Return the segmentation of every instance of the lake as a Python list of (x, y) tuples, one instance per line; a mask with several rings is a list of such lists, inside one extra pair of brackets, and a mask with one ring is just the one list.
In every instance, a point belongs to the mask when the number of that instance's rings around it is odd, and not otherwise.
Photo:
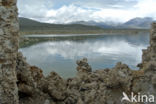
[(22, 48), (20, 48), (20, 50), (27, 59), (27, 62), (31, 65), (35, 65), (43, 69), (44, 74), (47, 75), (52, 71), (56, 72), (63, 77), (66, 78), (75, 76), (76, 72), (76, 60), (83, 59), (81, 58), (86, 57), (93, 70), (108, 68), (113, 68), (116, 63), (120, 61), (124, 63), (130, 65), (128, 66), (134, 70), (138, 70), (137, 69), (136, 65), (141, 62), (142, 53), (142, 49), (145, 49), (149, 44), (149, 35), (148, 33), (140, 34), (139, 33), (134, 35), (122, 34), (104, 34), (96, 35), (98, 34), (90, 35), (76, 35), (78, 36), (72, 35), (36, 35), (24, 36), (30, 39), (37, 41), (35, 40), (37, 39), (41, 41), (34, 42)]

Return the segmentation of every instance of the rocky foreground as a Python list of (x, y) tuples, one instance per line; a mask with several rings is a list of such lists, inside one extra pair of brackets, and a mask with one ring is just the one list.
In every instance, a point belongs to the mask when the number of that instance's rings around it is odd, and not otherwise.
[[(93, 72), (91, 66), (87, 63), (87, 59), (85, 58), (81, 60), (77, 61), (77, 73), (76, 77), (67, 79), (68, 80), (62, 79), (56, 72), (51, 72), (49, 76), (45, 77), (40, 69), (35, 66), (30, 66), (23, 57), (22, 53), (18, 53), (16, 69), (18, 82), (17, 81), (19, 100), (20, 104), (121, 104), (121, 100), (123, 96), (123, 91), (130, 96), (132, 92), (136, 94), (140, 93), (141, 94), (148, 94), (156, 96), (156, 23), (152, 23), (150, 46), (147, 50), (143, 50), (143, 54), (142, 63), (138, 65), (140, 68), (140, 70), (136, 71), (130, 69), (127, 65), (120, 62), (116, 64), (116, 66), (112, 69), (106, 69), (94, 71)], [(123, 104), (133, 104), (126, 101), (122, 101)], [(145, 104), (143, 103), (133, 103), (136, 104)], [(147, 104), (150, 104), (149, 100)]]
[[(112, 69), (106, 69), (94, 71), (93, 72), (91, 66), (87, 63), (87, 59), (84, 59), (77, 61), (77, 73), (76, 77), (67, 79), (62, 79), (56, 72), (52, 72), (46, 77), (43, 75), (42, 70), (35, 66), (30, 66), (22, 55), (18, 50), (19, 28), (17, 15), (16, 0), (0, 0), (0, 46), (0, 104), (150, 104), (154, 100), (156, 100), (152, 98), (148, 99), (144, 98), (143, 101), (137, 98), (134, 102), (124, 100), (121, 102), (124, 94), (126, 94), (130, 97), (132, 92), (140, 96), (143, 94), (148, 95), (152, 95), (156, 97), (156, 23), (153, 23), (152, 25), (150, 37), (150, 45), (147, 50), (143, 50), (142, 63), (139, 64), (140, 70), (136, 71), (130, 69), (127, 65), (120, 62), (116, 64), (116, 66)], [(152, 103), (156, 104), (156, 101)]]

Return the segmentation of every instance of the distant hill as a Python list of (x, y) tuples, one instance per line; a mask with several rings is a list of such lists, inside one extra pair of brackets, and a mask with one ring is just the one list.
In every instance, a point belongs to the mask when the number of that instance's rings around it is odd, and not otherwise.
[(81, 24), (91, 26), (96, 26), (107, 29), (112, 29), (116, 28), (118, 28), (116, 27), (120, 25), (112, 22), (102, 22), (88, 21), (75, 21), (77, 22), (72, 22), (69, 24)]
[(137, 17), (137, 18), (130, 19), (130, 20), (126, 22), (121, 24), (117, 24), (112, 22), (102, 22), (88, 21), (82, 21), (72, 22), (75, 24), (80, 24), (87, 25), (98, 26), (102, 28), (109, 29), (133, 29), (131, 28), (136, 29), (134, 28), (139, 29), (149, 29), (151, 25), (152, 21), (153, 23), (154, 21), (153, 19), (149, 17), (141, 18)]
[(25, 18), (21, 17), (19, 17), (20, 28), (21, 27), (28, 26), (32, 25), (30, 26), (38, 26), (43, 24), (37, 21)]
[(42, 32), (49, 33), (64, 33), (68, 32), (73, 33), (78, 32), (78, 33), (82, 31), (86, 32), (89, 31), (101, 30), (102, 28), (95, 26), (89, 26), (81, 24), (55, 24), (43, 23), (33, 20), (25, 18), (19, 17), (19, 21), (20, 29), (21, 32), (30, 33), (37, 33), (35, 32), (42, 33)]
[(154, 21), (153, 18), (148, 17), (142, 18), (137, 18), (139, 17), (132, 19), (123, 24), (125, 26), (129, 27), (133, 28), (131, 27), (136, 28), (150, 28), (152, 22)]
[(95, 34), (112, 33), (131, 33), (138, 33), (138, 31), (146, 31), (148, 30), (138, 29), (140, 30), (136, 29), (126, 28), (124, 26), (124, 29), (120, 27), (122, 27), (123, 26), (112, 24), (114, 23), (98, 23), (93, 21), (83, 22), (85, 21), (76, 22), (68, 24), (58, 24), (42, 23), (31, 19), (20, 17), (19, 16), (20, 33), (23, 34)]

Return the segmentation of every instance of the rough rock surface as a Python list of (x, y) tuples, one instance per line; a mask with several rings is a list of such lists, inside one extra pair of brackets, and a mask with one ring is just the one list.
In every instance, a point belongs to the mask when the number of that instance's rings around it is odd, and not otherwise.
[(143, 50), (142, 63), (138, 65), (141, 68), (138, 71), (132, 70), (125, 64), (118, 62), (115, 67), (111, 69), (107, 69), (92, 71), (91, 67), (88, 63), (86, 58), (81, 60), (77, 61), (77, 74), (74, 78), (62, 79), (56, 72), (52, 72), (46, 77), (42, 74), (42, 70), (35, 66), (30, 66), (26, 61), (22, 54), (23, 53), (18, 52), (18, 32), (19, 30), (18, 25), (16, 4), (16, 0), (0, 0), (0, 45), (0, 104), (151, 104), (149, 103), (139, 103), (141, 102), (133, 103), (127, 102), (125, 101), (121, 103), (121, 100), (123, 96), (122, 93), (125, 92), (130, 97), (131, 92), (143, 94), (151, 94), (156, 96), (156, 23), (153, 23), (150, 35), (150, 45), (147, 50)]
[(19, 26), (17, 16), (16, 0), (0, 0), (0, 104), (18, 104), (18, 90), (16, 82), (17, 82), (16, 73), (15, 71), (16, 67), (16, 60), (18, 49), (18, 41), (19, 37), (18, 36)]
[(143, 54), (142, 59), (143, 60), (142, 64), (142, 68), (148, 71), (152, 70), (150, 71), (156, 71), (156, 23), (153, 23), (152, 26), (150, 33), (150, 46), (146, 49), (148, 50), (143, 50)]

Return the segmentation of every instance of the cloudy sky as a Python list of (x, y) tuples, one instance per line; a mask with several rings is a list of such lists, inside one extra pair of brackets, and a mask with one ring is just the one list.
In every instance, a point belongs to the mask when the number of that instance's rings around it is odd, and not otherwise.
[(18, 0), (19, 16), (34, 19), (42, 22), (59, 23), (67, 23), (75, 21), (91, 21), (91, 20), (99, 22), (107, 21), (124, 22), (136, 17), (152, 17), (156, 20), (156, 0)]

